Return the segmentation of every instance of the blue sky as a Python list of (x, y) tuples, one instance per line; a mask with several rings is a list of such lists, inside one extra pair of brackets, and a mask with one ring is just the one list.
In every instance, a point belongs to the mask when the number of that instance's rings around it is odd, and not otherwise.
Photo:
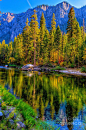
[[(1, 0), (3, 1), (0, 1), (0, 9), (3, 13), (4, 12), (19, 13), (27, 11), (28, 9), (32, 7), (33, 8), (37, 6), (37, 5), (46, 4), (51, 5), (55, 5), (63, 1), (65, 0)], [(78, 8), (82, 7), (82, 6), (86, 5), (86, 0), (66, 0), (64, 1), (66, 1), (72, 5)]]

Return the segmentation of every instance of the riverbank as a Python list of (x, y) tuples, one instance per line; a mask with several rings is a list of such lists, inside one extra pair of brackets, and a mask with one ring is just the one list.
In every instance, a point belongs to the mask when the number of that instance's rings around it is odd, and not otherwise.
[(21, 114), (16, 108), (16, 107), (11, 106), (7, 105), (6, 104), (2, 99), (0, 95), (0, 129), (2, 130), (3, 129), (7, 130), (8, 128), (13, 129), (17, 129), (15, 130), (21, 129), (25, 129), (26, 127), (24, 123), (24, 120)]
[(41, 70), (51, 72), (56, 72), (63, 73), (71, 75), (84, 76), (86, 76), (86, 73), (85, 72), (81, 72), (81, 68), (72, 68), (60, 67), (59, 66), (55, 67), (51, 68), (53, 67), (42, 67)]
[[(57, 66), (55, 67), (44, 67), (46, 66), (39, 67), (35, 66), (37, 67), (32, 68), (34, 69), (30, 68), (29, 69), (27, 68), (21, 69), (21, 67), (13, 67), (23, 71), (34, 71), (47, 72), (56, 72), (68, 74), (72, 75), (85, 76), (86, 76), (86, 72), (81, 72), (81, 68), (69, 68)], [(13, 66), (8, 67), (0, 66), (0, 68), (2, 68), (7, 69), (12, 67)], [(57, 68), (56, 69), (56, 67), (57, 67)]]
[(55, 72), (65, 73), (66, 74), (75, 75), (82, 76), (86, 76), (86, 73), (80, 71), (80, 67), (79, 69), (75, 68), (68, 68), (64, 70), (55, 70)]
[[(55, 128), (49, 125), (44, 121), (40, 121), (40, 120), (37, 116), (37, 115), (32, 108), (21, 99), (16, 99), (16, 97), (10, 93), (4, 88), (0, 86), (0, 99), (1, 97), (0, 101), (1, 107), (0, 106), (1, 119), (0, 128), (4, 128), (6, 129), (11, 128), (15, 130), (20, 129), (27, 129), (25, 130), (29, 129), (31, 130), (33, 129), (38, 130), (38, 129), (42, 130), (45, 129), (49, 130), (50, 129), (54, 130)], [(7, 119), (6, 117), (7, 115)], [(15, 116), (15, 120), (14, 118)]]

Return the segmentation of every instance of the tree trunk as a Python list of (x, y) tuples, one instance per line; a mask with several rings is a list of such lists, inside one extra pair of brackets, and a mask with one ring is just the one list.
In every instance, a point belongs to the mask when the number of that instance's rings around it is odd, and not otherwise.
[[(35, 37), (34, 38), (34, 67), (36, 64), (36, 37)], [(35, 36), (35, 30), (34, 28), (34, 36)]]

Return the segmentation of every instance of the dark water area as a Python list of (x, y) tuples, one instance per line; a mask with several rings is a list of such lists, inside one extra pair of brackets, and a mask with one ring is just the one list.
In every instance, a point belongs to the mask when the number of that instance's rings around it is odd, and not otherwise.
[(59, 73), (53, 74), (47, 73), (33, 72), (29, 72), (21, 71), (13, 69), (5, 69), (0, 68), (0, 85), (3, 87), (5, 87), (10, 90), (10, 92), (16, 96), (17, 98), (21, 98), (25, 100), (24, 101), (32, 106), (36, 113), (37, 111), (38, 115), (38, 118), (40, 118), (40, 120), (44, 120), (49, 124), (55, 126), (61, 130), (86, 130), (86, 77), (66, 75), (67, 74), (57, 74)]

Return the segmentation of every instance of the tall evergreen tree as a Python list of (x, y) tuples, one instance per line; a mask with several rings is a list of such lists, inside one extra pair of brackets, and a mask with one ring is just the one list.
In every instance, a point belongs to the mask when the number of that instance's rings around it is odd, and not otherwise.
[(42, 61), (44, 58), (44, 41), (43, 43), (45, 34), (46, 28), (46, 24), (44, 16), (44, 13), (42, 11), (42, 15), (40, 21), (40, 54)]
[(36, 64), (36, 48), (37, 44), (36, 46), (37, 42), (37, 39), (39, 31), (38, 30), (38, 24), (37, 17), (36, 10), (34, 10), (34, 13), (31, 17), (30, 28), (31, 26), (30, 34), (30, 38), (32, 39), (30, 39), (34, 46), (34, 67)]
[(68, 43), (70, 44), (69, 49), (70, 53), (69, 56), (69, 65), (70, 63), (75, 64), (75, 48), (76, 44), (75, 46), (76, 42), (76, 29), (77, 21), (75, 17), (75, 14), (73, 6), (70, 10), (69, 14), (68, 15), (68, 19), (69, 17), (67, 24), (67, 29)]
[(58, 26), (56, 30), (55, 37), (55, 50), (59, 51), (58, 52), (58, 59), (57, 57), (58, 61), (58, 65), (59, 64), (59, 60), (61, 52), (60, 53), (62, 42), (62, 36), (61, 31), (59, 25)]
[(0, 61), (1, 59), (1, 63), (5, 64), (7, 61), (7, 52), (8, 46), (9, 45), (5, 44), (5, 40), (3, 40), (1, 46), (0, 44), (1, 48), (0, 51), (1, 49), (1, 54), (0, 59), (1, 57)]
[(67, 24), (67, 28), (68, 42), (72, 41), (71, 40), (71, 38), (75, 38), (76, 30), (75, 31), (76, 27), (76, 23), (75, 14), (73, 6), (70, 10), (69, 14), (68, 15), (68, 19), (69, 17)]
[(10, 60), (12, 56), (13, 47), (12, 46), (12, 40), (9, 44), (8, 49), (8, 65), (10, 62)]
[(49, 37), (49, 32), (46, 28), (44, 39), (43, 41), (44, 43), (44, 64), (47, 64), (49, 61), (49, 48), (50, 48), (49, 44), (49, 40), (50, 36)]
[(53, 16), (51, 22), (51, 26), (50, 35), (50, 39), (52, 47), (54, 47), (55, 34), (56, 30), (56, 20), (55, 22), (56, 18), (55, 20), (55, 14), (53, 12)]
[(78, 68), (79, 66), (79, 65), (81, 57), (81, 50), (82, 42), (81, 29), (78, 22), (77, 21), (76, 28), (76, 48), (75, 52), (76, 50), (75, 54), (76, 52), (75, 56), (77, 57), (78, 61)]
[(55, 44), (54, 40), (55, 42), (55, 37), (56, 27), (56, 20), (55, 22), (56, 18), (55, 20), (55, 14), (53, 12), (52, 21), (51, 19), (51, 24), (50, 37), (50, 50), (51, 48), (50, 53), (50, 61), (54, 62), (54, 52), (55, 50), (54, 51)]
[(29, 22), (27, 17), (26, 24), (26, 26), (24, 27), (22, 35), (23, 37), (23, 41), (24, 55), (25, 63), (27, 64), (28, 63), (30, 58), (28, 54), (29, 54), (30, 44), (30, 26), (28, 24)]
[(67, 60), (67, 52), (66, 48), (67, 42), (67, 35), (64, 33), (62, 36), (62, 53), (64, 64), (65, 65), (68, 63), (66, 62)]
[(22, 64), (23, 62), (24, 55), (23, 52), (23, 39), (22, 34), (19, 34), (17, 37), (16, 52), (16, 57), (15, 55), (16, 61), (17, 64)]

